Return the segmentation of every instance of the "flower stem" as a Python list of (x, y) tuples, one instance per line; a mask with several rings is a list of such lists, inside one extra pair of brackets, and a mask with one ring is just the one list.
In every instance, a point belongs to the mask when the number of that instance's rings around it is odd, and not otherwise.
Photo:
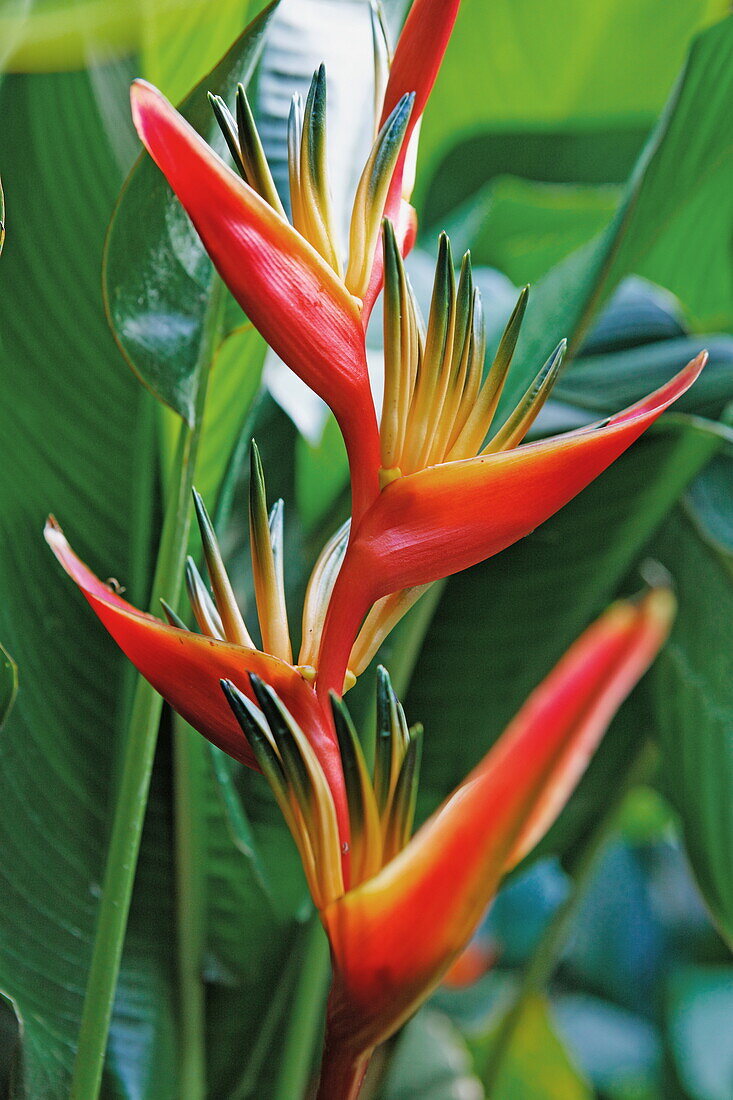
[(656, 761), (656, 750), (650, 741), (644, 741), (629, 763), (626, 772), (578, 856), (573, 872), (573, 887), (548, 924), (529, 963), (525, 969), (518, 989), (501, 1023), (482, 1077), (487, 1098), (491, 1096), (498, 1083), (505, 1060), (529, 999), (544, 988), (550, 981), (580, 903), (595, 873), (599, 859), (613, 831), (619, 810), (630, 790), (647, 778)]
[(202, 973), (205, 934), (203, 914), (205, 898), (204, 862), (205, 854), (204, 783), (205, 743), (201, 735), (176, 715), (173, 726), (176, 863), (176, 895), (180, 1037), (180, 1052), (178, 1084), (179, 1094), (189, 1100), (203, 1100), (206, 1094), (205, 1033), (205, 1003)]
[(339, 1046), (329, 1046), (328, 1040), (325, 1047), (317, 1100), (355, 1100), (359, 1096), (371, 1055), (357, 1057)]
[(327, 938), (318, 918), (314, 914), (306, 930), (302, 956), (302, 963), (289, 1014), (289, 1026), (278, 1054), (280, 1068), (271, 1100), (300, 1100), (305, 1096), (314, 1065), (316, 1049), (322, 1035), (323, 1017), (329, 978), (329, 950)]
[[(100, 905), (70, 1091), (70, 1100), (94, 1100), (98, 1097), (144, 821), (163, 699), (140, 677), (134, 693), (107, 856)], [(157, 613), (161, 596), (175, 603), (181, 583), (187, 540), (191, 493), (210, 366), (216, 344), (222, 297), (218, 279), (211, 297), (199, 358), (199, 377), (194, 424), (182, 423), (172, 473), (151, 594), (151, 608)]]

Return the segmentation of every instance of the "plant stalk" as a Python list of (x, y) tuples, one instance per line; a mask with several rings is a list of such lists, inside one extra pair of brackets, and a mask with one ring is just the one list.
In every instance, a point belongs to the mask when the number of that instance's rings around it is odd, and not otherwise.
[(289, 1016), (289, 1025), (279, 1052), (280, 1067), (271, 1100), (301, 1100), (306, 1094), (312, 1072), (316, 1047), (322, 1031), (324, 1010), (329, 979), (329, 948), (327, 938), (316, 914), (310, 918), (305, 935), (301, 967)]
[(370, 1060), (369, 1054), (356, 1057), (339, 1046), (329, 1046), (328, 1040), (325, 1047), (317, 1100), (357, 1100)]
[(203, 872), (205, 856), (205, 822), (203, 818), (204, 792), (205, 742), (201, 735), (176, 715), (173, 726), (174, 794), (175, 802), (176, 894), (180, 1044), (178, 1090), (188, 1100), (204, 1100), (206, 1093), (205, 1026), (205, 1001), (202, 975), (205, 940), (204, 908), (205, 900), (205, 882)]
[[(98, 1100), (105, 1055), (142, 834), (163, 700), (145, 680), (139, 677), (134, 694), (108, 851), (97, 923), (70, 1091), (70, 1100)], [(200, 436), (210, 365), (216, 344), (222, 298), (218, 279), (211, 298), (199, 360), (199, 381), (193, 426), (182, 423), (166, 501), (165, 514), (151, 594), (151, 609), (157, 614), (161, 597), (176, 602), (181, 583), (187, 543), (191, 491)]]

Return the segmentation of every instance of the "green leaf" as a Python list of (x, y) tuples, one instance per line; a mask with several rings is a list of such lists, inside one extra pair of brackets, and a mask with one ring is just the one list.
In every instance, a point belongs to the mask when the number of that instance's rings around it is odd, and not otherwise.
[(470, 1055), (464, 1039), (446, 1016), (431, 1009), (423, 1009), (402, 1031), (391, 1061), (381, 1100), (410, 1100), (418, 1096), (423, 1100), (479, 1100), (483, 1093), (480, 1083), (472, 1071)]
[(674, 971), (669, 979), (667, 995), (670, 1044), (677, 1072), (688, 1096), (694, 1100), (728, 1100), (733, 1086), (733, 1046), (720, 1038), (733, 1033), (733, 966), (690, 966)]
[(716, 456), (691, 485), (685, 500), (687, 510), (704, 542), (719, 553), (721, 559), (733, 576), (733, 454), (724, 453)]
[(145, 3), (140, 10), (141, 32), (141, 46), (140, 57), (143, 74), (173, 102), (178, 102), (213, 68), (237, 36), (253, 16), (257, 4), (252, 0), (218, 0), (215, 20), (211, 18), (210, 5), (201, 0), (188, 1), (179, 8), (169, 2), (165, 4)]
[[(594, 1094), (576, 1066), (554, 1026), (546, 999), (538, 993), (525, 997), (522, 1012), (510, 1045), (503, 1057), (498, 1077), (493, 1084), (491, 1095), (494, 1100), (513, 1100), (519, 1096), (524, 1100), (589, 1100)], [(496, 1029), (492, 1029), (487, 1035), (471, 1042), (477, 1070), (481, 1077), (483, 1065), (491, 1055)]]
[[(236, 770), (234, 762), (213, 747), (206, 771), (206, 807), (208, 920), (207, 967), (211, 978), (241, 984), (247, 988), (253, 1018), (266, 1007), (267, 989), (263, 988), (262, 975), (270, 970), (281, 954), (281, 938), (286, 926), (276, 909), (268, 883), (270, 869), (262, 860), (236, 784)], [(247, 928), (247, 936), (242, 935), (243, 928)]]
[[(127, 698), (125, 662), (75, 588), (56, 565), (42, 539), (43, 520), (52, 509), (65, 524), (77, 550), (106, 576), (114, 571), (132, 590), (140, 589), (145, 561), (134, 540), (135, 496), (144, 504), (146, 471), (153, 468), (149, 427), (152, 402), (134, 381), (116, 349), (104, 317), (98, 279), (105, 228), (120, 180), (88, 75), (7, 77), (0, 91), (5, 140), (13, 151), (3, 168), (13, 227), (2, 260), (0, 437), (4, 451), (0, 467), (0, 633), (22, 670), (22, 688), (0, 739), (1, 846), (0, 985), (22, 1021), (23, 1076), (17, 1094), (59, 1100), (67, 1097), (106, 848), (109, 801)], [(149, 1097), (174, 1094), (176, 1057), (172, 1042), (174, 983), (167, 931), (171, 884), (164, 832), (168, 814), (153, 809), (145, 836), (139, 881), (113, 1025), (106, 1089), (111, 1096)], [(105, 71), (95, 72), (96, 89), (104, 86)]]
[(572, 349), (577, 347), (594, 313), (626, 274), (636, 272), (669, 287), (688, 309), (697, 328), (722, 329), (733, 323), (733, 271), (729, 262), (728, 244), (733, 224), (733, 190), (728, 186), (733, 168), (733, 113), (729, 110), (733, 88), (733, 18), (729, 17), (702, 34), (694, 43), (681, 78), (639, 162), (613, 221), (600, 237), (569, 256), (536, 286), (526, 317), (517, 353), (519, 366), (511, 375), (507, 389), (506, 408), (516, 401), (551, 348), (567, 334)]
[(733, 849), (729, 841), (733, 833), (733, 590), (730, 573), (716, 550), (703, 542), (689, 520), (675, 513), (654, 544), (654, 553), (673, 576), (680, 606), (671, 639), (659, 661), (654, 675), (657, 714), (662, 746), (660, 777), (664, 790), (680, 816), (684, 838), (696, 878), (723, 934), (733, 943)]
[[(196, 467), (196, 487), (206, 502), (216, 500), (235, 447), (241, 435), (259, 388), (267, 346), (252, 325), (248, 324), (231, 333), (224, 339), (214, 359), (204, 412), (202, 431)], [(174, 457), (180, 423), (179, 417), (167, 408), (160, 408), (160, 423), (163, 470), (169, 470)], [(201, 546), (197, 532), (191, 531), (191, 552), (197, 557)]]
[(295, 475), (296, 499), (300, 516), (308, 531), (326, 519), (331, 508), (348, 485), (349, 475), (346, 452), (338, 426), (332, 415), (326, 421), (320, 442), (315, 445), (310, 443), (301, 435), (296, 442), (296, 468)]
[[(48, 0), (44, 3), (29, 4), (22, 0), (6, 4), (0, 19), (0, 42), (4, 47), (1, 60), (12, 70), (34, 72), (83, 69), (92, 56), (111, 58), (124, 55), (141, 45), (164, 55), (160, 64), (170, 63), (170, 52), (176, 49), (161, 42), (163, 35), (184, 28), (211, 22), (210, 0), (135, 0), (122, 4), (111, 4), (106, 0)], [(221, 19), (223, 27), (228, 27), (238, 11), (247, 5), (240, 0), (220, 0), (217, 6), (217, 24)]]
[[(562, 0), (550, 7), (539, 7), (531, 0), (487, 5), (483, 0), (464, 0), (448, 52), (426, 113), (421, 140), (421, 171), (425, 188), (439, 159), (462, 139), (483, 132), (566, 130), (571, 140), (580, 138), (595, 125), (622, 128), (631, 124), (650, 124), (659, 110), (682, 61), (686, 44), (694, 32), (726, 13), (725, 0), (669, 0), (661, 20), (657, 0), (600, 0), (590, 6), (581, 0)], [(643, 73), (643, 79), (630, 80), (628, 73)]]
[[(422, 770), (423, 812), (454, 788), (490, 747), (529, 694), (596, 614), (604, 609), (691, 478), (720, 444), (706, 430), (682, 419), (650, 434), (564, 509), (526, 539), (475, 569), (451, 578), (429, 630), (407, 698), (408, 719), (425, 724), (425, 748)], [(551, 847), (564, 849), (598, 813), (604, 790), (612, 789), (620, 760), (639, 737), (632, 725), (628, 737), (608, 738), (551, 837)]]
[[(138, 161), (129, 176), (113, 216), (105, 251), (104, 284), (110, 322), (127, 360), (144, 383), (163, 401), (190, 423), (193, 415), (197, 385), (197, 368), (206, 314), (215, 272), (192, 225), (166, 181), (146, 153)], [(221, 153), (225, 148), (207, 98), (209, 90), (231, 102), (238, 82), (247, 84), (261, 51), (266, 29), (275, 6), (271, 4), (250, 24), (217, 65), (184, 100), (181, 113)]]
[(456, 213), (447, 228), (457, 256), (470, 247), (473, 263), (497, 267), (517, 284), (536, 281), (555, 265), (606, 227), (618, 204), (618, 188), (610, 187), (539, 183), (503, 175), (484, 186), (476, 196)]
[(600, 418), (637, 401), (670, 379), (705, 347), (711, 356), (700, 378), (675, 404), (675, 411), (716, 417), (733, 397), (733, 339), (727, 336), (707, 335), (702, 337), (692, 336), (660, 341), (647, 345), (605, 355), (597, 355), (575, 360), (560, 379), (553, 392), (553, 397), (589, 411)]
[(0, 730), (8, 717), (16, 697), (18, 685), (18, 671), (15, 663), (1, 644), (0, 647)]
[(658, 1030), (649, 1019), (594, 996), (580, 992), (560, 995), (553, 1002), (555, 1019), (580, 1060), (585, 1074), (591, 1081), (598, 1094), (613, 1100), (654, 1100), (667, 1095), (666, 1089), (662, 1093), (662, 1042)]

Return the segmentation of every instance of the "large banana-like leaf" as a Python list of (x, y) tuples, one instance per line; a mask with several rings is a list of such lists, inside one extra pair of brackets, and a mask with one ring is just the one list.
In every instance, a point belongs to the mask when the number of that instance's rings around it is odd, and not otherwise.
[[(542, 145), (534, 161), (544, 174), (534, 178), (551, 179), (558, 165), (572, 160), (574, 148), (596, 129), (605, 133), (595, 149), (596, 156), (611, 160), (627, 135), (652, 124), (683, 61), (687, 44), (694, 33), (726, 14), (726, 0), (668, 0), (662, 13), (656, 0), (599, 0), (591, 5), (579, 0), (560, 0), (551, 6), (539, 6), (532, 0), (498, 0), (490, 5), (481, 0), (463, 0), (456, 28), (425, 119), (421, 143), (421, 195), (431, 180), (440, 159), (463, 141), (489, 134), (482, 151), (492, 154), (506, 133), (511, 137), (515, 160), (526, 155), (516, 134), (522, 133), (528, 147), (534, 134), (567, 135), (567, 141), (554, 147), (554, 159), (547, 158), (548, 145)], [(460, 176), (476, 177), (468, 165)], [(619, 177), (608, 175), (599, 177), (604, 183)], [(588, 173), (598, 166), (585, 162)]]
[[(161, 400), (190, 422), (193, 417), (198, 381), (197, 371), (212, 287), (217, 276), (184, 210), (152, 160), (144, 153), (133, 168), (116, 209), (106, 246), (104, 280), (110, 320), (121, 348), (136, 373)], [(277, 0), (273, 1), (237, 39), (214, 69), (188, 94), (181, 108), (184, 115), (220, 152), (226, 150), (206, 95), (211, 90), (232, 103), (237, 82), (248, 83), (263, 45), (264, 35)]]
[[(144, 579), (133, 540), (134, 497), (140, 492), (149, 455), (143, 429), (143, 406), (151, 400), (138, 386), (115, 347), (104, 319), (98, 277), (106, 222), (120, 181), (87, 75), (8, 77), (1, 89), (4, 140), (14, 151), (5, 168), (9, 231), (2, 263), (2, 361), (0, 517), (0, 634), (21, 668), (21, 689), (0, 741), (1, 840), (0, 989), (12, 1000), (22, 1024), (22, 1069), (17, 1094), (61, 1100), (67, 1095), (107, 839), (109, 800), (126, 697), (123, 662), (49, 558), (41, 536), (45, 514), (54, 509), (92, 560), (122, 575), (137, 597)], [(166, 818), (156, 807), (150, 815), (142, 857), (140, 879), (113, 1025), (108, 1084), (110, 1095), (165, 1096), (173, 1089), (175, 1061), (172, 1027), (174, 981), (167, 935), (170, 888), (166, 849), (159, 847)]]
[[(666, 792), (680, 815), (684, 837), (694, 872), (723, 935), (733, 944), (733, 711), (733, 582), (730, 569), (720, 550), (703, 540), (689, 519), (678, 513), (670, 518), (653, 549), (675, 580), (680, 602), (678, 617), (668, 646), (654, 674), (659, 726), (663, 751), (661, 777)], [(728, 487), (728, 514), (732, 498)]]
[(733, 272), (730, 262), (729, 242), (733, 225), (733, 192), (728, 184), (733, 170), (733, 115), (729, 109), (733, 90), (733, 17), (728, 17), (700, 35), (694, 43), (680, 79), (636, 167), (617, 212), (607, 230), (560, 263), (535, 288), (518, 346), (519, 363), (506, 393), (507, 408), (516, 401), (551, 348), (564, 336), (569, 336), (571, 349), (577, 348), (595, 312), (626, 274), (640, 272), (675, 291), (700, 327), (715, 330), (732, 324)]

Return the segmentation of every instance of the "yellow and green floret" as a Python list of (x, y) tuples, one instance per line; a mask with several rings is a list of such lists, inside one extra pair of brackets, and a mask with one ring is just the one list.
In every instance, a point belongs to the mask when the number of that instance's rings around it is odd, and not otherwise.
[(222, 688), (268, 782), (297, 845), (314, 902), (320, 910), (379, 872), (409, 841), (413, 828), (422, 744), (422, 727), (408, 728), (402, 707), (393, 690), (388, 673), (380, 666), (377, 679), (377, 717), (373, 767), (370, 773), (361, 744), (344, 701), (332, 692), (329, 700), (342, 761), (349, 814), (350, 839), (347, 844), (339, 839), (335, 808), (329, 786), (310, 742), (272, 688), (254, 675), (249, 675), (256, 705), (229, 680), (222, 680)]
[(463, 256), (457, 287), (449, 237), (442, 233), (427, 325), (422, 320), (391, 223), (386, 220), (383, 225), (385, 390), (380, 429), (383, 484), (430, 466), (510, 449), (520, 444), (547, 399), (560, 369), (566, 346), (563, 340), (545, 363), (521, 400), (496, 433), (486, 442), (508, 374), (528, 300), (528, 287), (523, 288), (508, 322), (491, 365), (485, 376), (486, 332), (480, 293), (473, 281), (470, 252)]
[[(351, 215), (347, 259), (336, 230), (328, 178), (326, 128), (327, 99), (325, 66), (321, 65), (314, 75), (305, 102), (297, 92), (292, 98), (288, 124), (288, 161), (290, 220), (295, 229), (312, 245), (355, 297), (362, 299), (369, 285), (374, 254), (377, 247), (383, 211), (414, 103), (414, 93), (403, 95), (377, 134), (357, 187)], [(276, 188), (244, 87), (240, 83), (236, 95), (236, 119), (220, 96), (209, 94), (214, 113), (237, 169), (247, 183), (284, 219), (287, 215)]]

